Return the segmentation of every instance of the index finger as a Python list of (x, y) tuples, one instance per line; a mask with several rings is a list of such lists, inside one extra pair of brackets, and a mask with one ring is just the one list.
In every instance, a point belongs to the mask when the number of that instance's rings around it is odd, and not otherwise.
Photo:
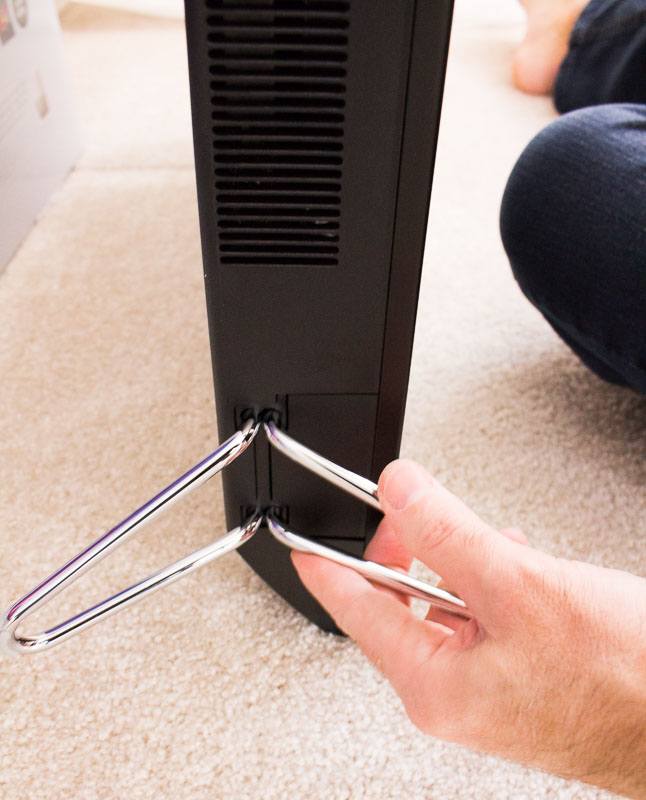
[(387, 519), (407, 549), (416, 557), (436, 572), (477, 612), (484, 601), (502, 587), (521, 557), (518, 552), (524, 547), (505, 537), (478, 517), (470, 508), (444, 487), (419, 465), (411, 461), (399, 460), (388, 465), (382, 473), (379, 482), (379, 498)]

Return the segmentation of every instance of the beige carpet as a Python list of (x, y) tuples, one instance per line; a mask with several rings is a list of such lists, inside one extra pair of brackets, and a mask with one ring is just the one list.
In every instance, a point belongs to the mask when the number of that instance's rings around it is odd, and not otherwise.
[[(214, 446), (216, 439), (192, 162), (183, 31), (179, 24), (72, 7), (66, 10), (66, 42), (85, 130), (85, 155), (0, 280), (0, 603), (6, 604)], [(0, 796), (8, 800), (64, 800), (306, 798), (420, 799), (593, 798), (603, 793), (425, 738), (411, 727), (390, 689), (349, 642), (321, 634), (272, 594), (241, 560), (233, 554), (46, 655), (0, 660)], [(512, 280), (497, 236), (497, 208), (507, 172), (528, 138), (553, 116), (548, 100), (521, 97), (507, 84), (507, 62), (518, 27), (471, 17), (474, 0), (461, 6), (454, 33), (403, 451), (422, 461), (493, 523), (522, 525), (534, 543), (553, 552), (646, 573), (644, 461), (645, 404), (629, 392), (605, 385), (586, 372), (520, 295)], [(219, 485), (213, 482), (142, 533), (60, 598), (40, 619), (50, 621), (205, 543), (224, 528)]]

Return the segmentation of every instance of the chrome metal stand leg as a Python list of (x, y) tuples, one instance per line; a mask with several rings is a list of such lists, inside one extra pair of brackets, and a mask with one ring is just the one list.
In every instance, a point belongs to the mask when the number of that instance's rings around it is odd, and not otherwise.
[[(377, 563), (349, 556), (298, 534), (282, 526), (276, 517), (267, 514), (267, 524), (274, 537), (290, 548), (324, 557), (355, 570), (371, 581), (424, 600), (437, 607), (464, 618), (471, 618), (472, 614), (461, 599), (446, 591)], [(294, 461), (375, 509), (381, 510), (378, 495), (378, 485), (368, 479), (336, 464), (292, 438), (277, 427), (273, 421), (263, 422), (265, 432), (270, 442), (275, 448)]]
[(44, 632), (33, 635), (19, 635), (16, 628), (23, 619), (50, 600), (54, 595), (63, 589), (157, 515), (220, 471), (245, 451), (253, 441), (259, 429), (259, 423), (250, 420), (212, 453), (113, 528), (107, 532), (40, 583), (9, 608), (4, 615), (0, 629), (0, 643), (7, 650), (20, 653), (41, 651), (61, 642), (109, 615), (231, 550), (250, 538), (259, 527), (262, 517), (260, 513), (254, 515), (242, 525), (208, 546), (165, 568), (134, 585)]
[(354, 557), (307, 538), (283, 526), (275, 516), (267, 514), (265, 518), (270, 532), (281, 543), (294, 550), (319, 556), (354, 570), (372, 582), (425, 601), (452, 614), (468, 619), (473, 617), (463, 600), (448, 592), (411, 576), (378, 563)]
[(288, 457), (379, 511), (378, 487), (372, 481), (336, 464), (288, 436), (271, 421), (262, 422), (249, 419), (244, 426), (199, 463), (37, 585), (7, 610), (0, 625), (0, 645), (10, 652), (31, 653), (42, 651), (62, 642), (84, 629), (217, 558), (239, 547), (256, 533), (264, 519), (271, 534), (289, 548), (318, 555), (355, 570), (373, 582), (421, 599), (460, 617), (471, 618), (471, 613), (461, 599), (446, 591), (377, 563), (349, 556), (298, 534), (282, 525), (276, 517), (258, 510), (241, 525), (214, 542), (49, 629), (36, 634), (20, 634), (17, 629), (21, 622), (157, 515), (228, 465), (250, 446), (262, 425), (270, 443)]
[(300, 464), (315, 474), (340, 488), (375, 509), (381, 510), (378, 497), (378, 486), (368, 479), (340, 466), (295, 440), (278, 428), (272, 420), (263, 423), (265, 432), (271, 444), (278, 450), (291, 459)]

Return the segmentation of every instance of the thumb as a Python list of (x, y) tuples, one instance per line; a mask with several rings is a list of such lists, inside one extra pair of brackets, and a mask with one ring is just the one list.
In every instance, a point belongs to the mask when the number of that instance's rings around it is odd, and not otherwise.
[(524, 547), (501, 534), (482, 520), (458, 498), (446, 489), (418, 464), (407, 460), (397, 460), (388, 465), (382, 473), (379, 483), (379, 499), (387, 520), (410, 553), (431, 568), (476, 611), (482, 608), (487, 598), (494, 599), (504, 587), (513, 567), (521, 557), (518, 552)]

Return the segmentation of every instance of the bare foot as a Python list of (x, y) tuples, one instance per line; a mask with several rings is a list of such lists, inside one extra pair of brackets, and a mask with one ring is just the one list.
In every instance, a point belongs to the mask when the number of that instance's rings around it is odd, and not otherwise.
[(524, 39), (517, 49), (512, 62), (512, 78), (516, 87), (522, 91), (531, 94), (549, 94), (553, 88), (558, 70), (567, 52), (570, 34), (579, 15), (589, 0), (520, 0), (527, 14), (527, 31)]

